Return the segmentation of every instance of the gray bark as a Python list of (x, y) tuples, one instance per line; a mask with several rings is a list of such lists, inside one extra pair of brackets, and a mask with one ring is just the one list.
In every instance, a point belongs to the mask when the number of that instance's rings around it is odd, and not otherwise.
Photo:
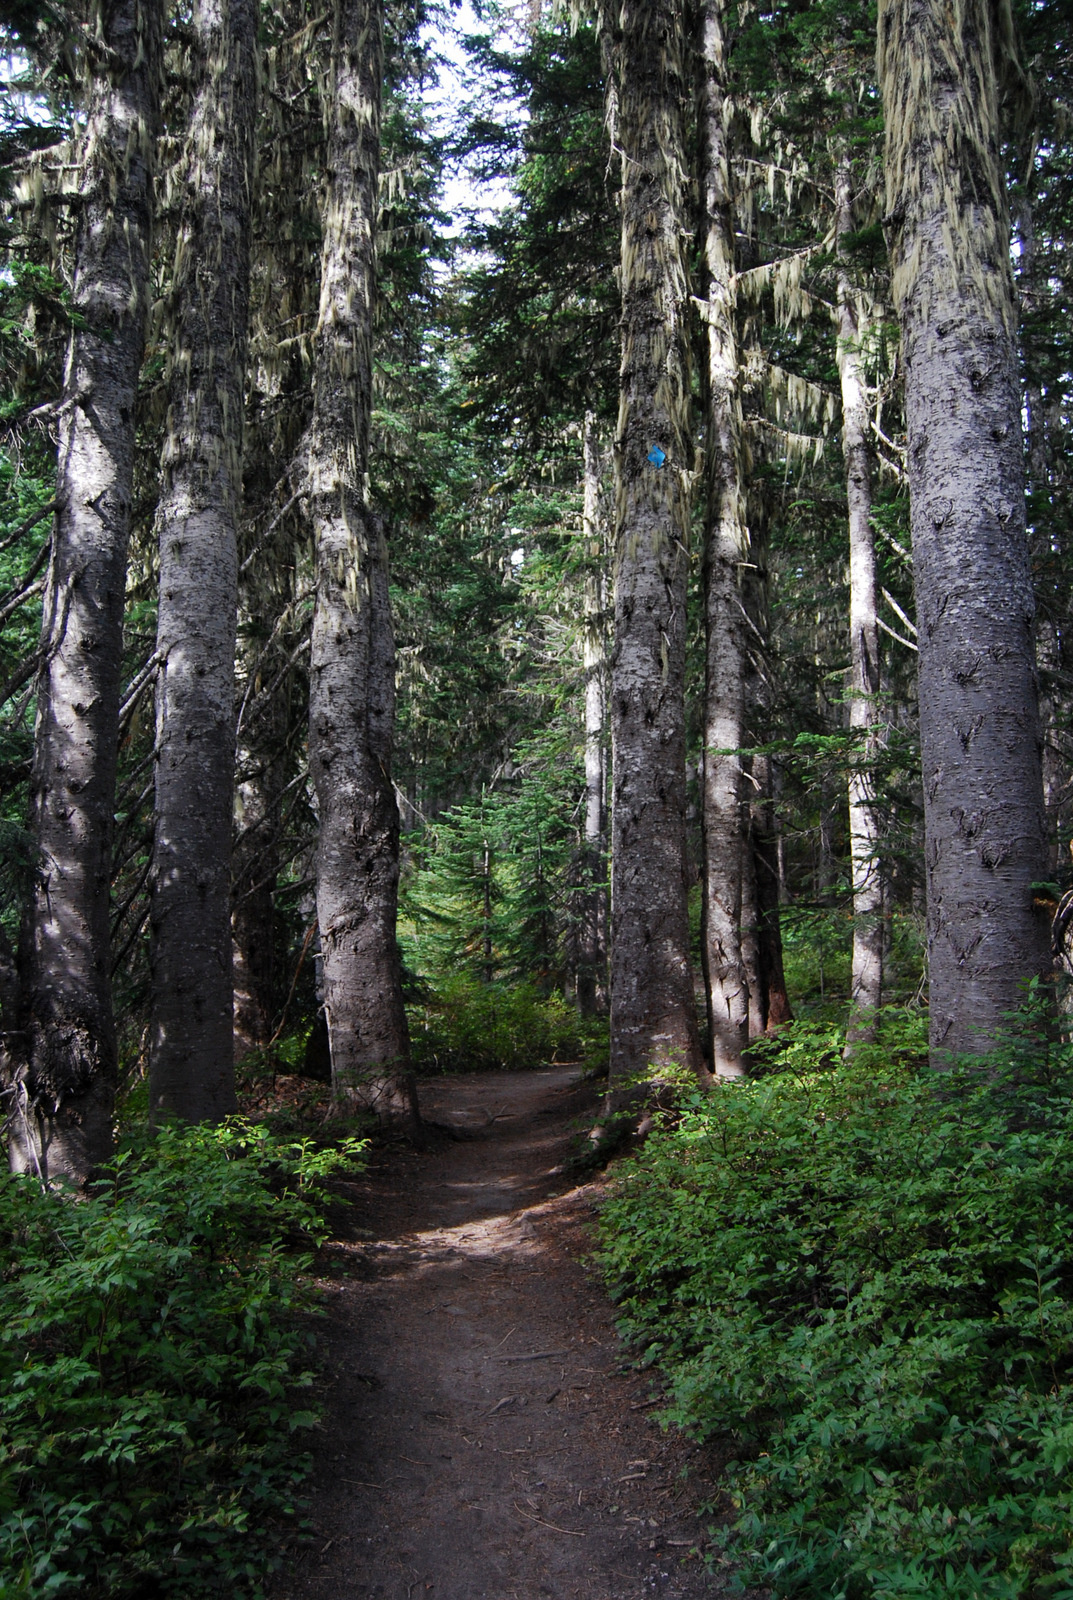
[(1007, 213), (1000, 166), (996, 57), (1008, 45), (1009, 7), (971, 0), (953, 12), (938, 0), (880, 0), (879, 61), (887, 131), (886, 180), (894, 294), (903, 337), (917, 623), (926, 850), (931, 1050), (936, 1065), (950, 1052), (982, 1053), (994, 1043), (1008, 1014), (1023, 1001), (1023, 983), (1047, 967), (1046, 928), (1033, 907), (1032, 887), (1045, 861), (1038, 711), (1033, 642), (1034, 604), (1025, 531), (1022, 448)]
[(254, 0), (197, 0), (191, 24), (198, 77), (185, 158), (185, 192), (176, 253), (176, 312), (168, 425), (157, 527), (160, 555), (158, 646), (156, 805), (151, 884), (151, 1005), (149, 1083), (151, 1117), (216, 1122), (235, 1109), (230, 879), (235, 741), (234, 674), (237, 598), (236, 532), (241, 500), (244, 399), (250, 271), (250, 206), (254, 159), (257, 9)]
[(734, 225), (726, 119), (725, 0), (705, 0), (701, 18), (702, 101), (699, 109), (706, 230), (705, 244), (707, 356), (707, 492), (704, 570), (706, 645), (703, 789), (703, 947), (713, 1071), (721, 1077), (740, 1077), (749, 1034), (750, 991), (742, 947), (743, 872), (746, 840), (742, 763), (746, 662), (741, 577), (748, 550), (743, 472), (736, 326)]
[(233, 853), (231, 933), (233, 957), (233, 1036), (235, 1060), (267, 1044), (272, 1034), (271, 1019), (275, 1005), (276, 974), (274, 889), (279, 855), (278, 832), (280, 806), (274, 763), (253, 764), (248, 752), (240, 752), (235, 814), (237, 829)]
[(611, 673), (613, 764), (611, 1079), (677, 1063), (703, 1075), (690, 967), (685, 854), (684, 672), (693, 449), (689, 426), (688, 300), (683, 209), (683, 36), (681, 7), (668, 0), (625, 0), (610, 7), (618, 65), (618, 140), (622, 156), (622, 342), (620, 412), (616, 441), (615, 636)]
[(750, 988), (750, 1038), (756, 1037), (760, 1032), (771, 1034), (793, 1019), (784, 975), (780, 913), (779, 834), (775, 816), (773, 763), (770, 756), (758, 754), (753, 757), (751, 771), (755, 796), (751, 804), (750, 849), (751, 870), (747, 875), (751, 885), (752, 908), (756, 921), (755, 947), (758, 990), (755, 1005)]
[(606, 867), (606, 643), (603, 521), (600, 508), (600, 459), (596, 419), (591, 412), (586, 415), (584, 429), (584, 484), (583, 539), (587, 569), (585, 578), (582, 653), (585, 689), (584, 728), (585, 797), (584, 845), (582, 855), (582, 895), (577, 986), (578, 1006), (583, 1015), (593, 1015), (606, 1007), (606, 944), (607, 922)]
[(849, 727), (860, 735), (848, 784), (848, 812), (854, 923), (851, 971), (850, 1040), (870, 1038), (875, 1029), (869, 1019), (881, 1002), (884, 952), (884, 888), (880, 853), (881, 829), (876, 797), (875, 761), (880, 748), (877, 726), (880, 685), (875, 542), (871, 525), (871, 479), (868, 402), (860, 351), (861, 323), (844, 255), (845, 241), (853, 230), (852, 169), (848, 158), (841, 160), (836, 173), (836, 237), (841, 259), (837, 279), (837, 356), (842, 402), (842, 441), (848, 504), (850, 599)]
[[(1038, 607), (1036, 642), (1037, 661), (1041, 677), (1040, 717), (1043, 746), (1042, 768), (1048, 854), (1047, 877), (1065, 869), (1060, 860), (1060, 841), (1063, 806), (1068, 803), (1070, 771), (1063, 749), (1064, 719), (1060, 698), (1054, 694), (1055, 674), (1062, 670), (1062, 636), (1065, 630), (1065, 609), (1049, 575), (1065, 557), (1052, 519), (1041, 519), (1046, 535), (1037, 526), (1035, 547), (1029, 548), (1037, 573), (1036, 591)], [(1029, 494), (1040, 502), (1050, 493), (1052, 449), (1049, 424), (1031, 328), (1026, 319), (1038, 302), (1040, 286), (1033, 206), (1033, 181), (1031, 177), (1018, 191), (1014, 225), (1020, 248), (1017, 264), (1017, 290), (1022, 309), (1020, 345), (1024, 381), (1025, 451)]]
[(11, 1146), (12, 1166), (79, 1183), (110, 1153), (117, 1064), (109, 963), (109, 902), (125, 581), (132, 489), (135, 396), (144, 346), (162, 16), (155, 0), (106, 0), (99, 11), (101, 58), (91, 85), (83, 141), (80, 207), (74, 250), (72, 309), (85, 323), (71, 336), (59, 422), (56, 513), (44, 606), (30, 813), (40, 863), (22, 942), (23, 1017), (28, 1049), (22, 1088), (25, 1112)]
[(390, 773), (394, 693), (394, 656), (388, 592), (386, 540), (364, 497), (372, 390), (372, 340), (382, 64), (382, 0), (345, 0), (338, 13), (333, 65), (333, 97), (314, 387), (314, 412), (309, 435), (309, 503), (316, 537), (317, 593), (311, 656), (310, 763), (318, 800), (317, 904), (335, 1101), (373, 1110), (383, 1119), (417, 1122), (396, 932), (398, 877), (398, 814)]

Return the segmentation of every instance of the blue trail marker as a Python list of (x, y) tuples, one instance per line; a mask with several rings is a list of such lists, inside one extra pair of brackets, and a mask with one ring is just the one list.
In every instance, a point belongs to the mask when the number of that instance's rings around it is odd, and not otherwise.
[(657, 445), (652, 448), (648, 454), (647, 458), (656, 468), (661, 468), (666, 460), (666, 456), (662, 449)]

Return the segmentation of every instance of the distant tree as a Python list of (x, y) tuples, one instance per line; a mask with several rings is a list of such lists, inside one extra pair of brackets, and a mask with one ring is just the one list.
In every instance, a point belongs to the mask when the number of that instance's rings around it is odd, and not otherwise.
[(727, 7), (724, 0), (706, 0), (701, 10), (698, 48), (700, 149), (703, 204), (703, 320), (706, 337), (706, 502), (704, 532), (705, 679), (703, 725), (703, 892), (702, 947), (713, 1070), (720, 1076), (739, 1076), (749, 1036), (749, 986), (743, 950), (742, 905), (748, 835), (744, 812), (742, 749), (745, 744), (747, 618), (743, 603), (743, 580), (749, 556), (737, 331), (735, 217), (729, 137)]
[(860, 749), (852, 753), (853, 766), (848, 781), (850, 866), (854, 922), (850, 994), (854, 1037), (867, 1037), (872, 1029), (870, 1019), (882, 999), (885, 936), (881, 822), (877, 799), (876, 765), (880, 683), (879, 630), (877, 620), (877, 567), (872, 512), (870, 429), (867, 386), (860, 345), (867, 330), (846, 260), (847, 246), (854, 229), (853, 166), (848, 154), (837, 162), (835, 177), (835, 241), (838, 260), (836, 299), (838, 368), (841, 394), (849, 531), (849, 623), (850, 657), (849, 725), (862, 736)]
[(602, 512), (599, 437), (596, 416), (590, 410), (585, 417), (583, 441), (583, 509), (584, 611), (582, 623), (582, 660), (584, 676), (584, 765), (585, 769), (584, 840), (581, 862), (581, 898), (576, 987), (579, 1009), (587, 1016), (607, 1007), (608, 912), (607, 897), (607, 814), (608, 754), (606, 732), (608, 689), (604, 518)]

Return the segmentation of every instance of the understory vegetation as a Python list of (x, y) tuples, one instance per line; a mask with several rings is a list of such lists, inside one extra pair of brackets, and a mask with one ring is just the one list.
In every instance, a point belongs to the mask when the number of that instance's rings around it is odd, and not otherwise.
[(361, 1154), (353, 1139), (334, 1149), (274, 1139), (255, 1126), (233, 1122), (221, 1128), (161, 1129), (153, 1142), (125, 1147), (87, 1197), (77, 1199), (23, 1177), (0, 1181), (0, 1225), (6, 1262), (0, 1290), (0, 1597), (76, 1595), (95, 1600), (151, 1595), (258, 1594), (261, 1579), (276, 1565), (281, 1539), (301, 1525), (299, 1492), (309, 1466), (304, 1440), (317, 1415), (310, 1405), (313, 1297), (305, 1272), (323, 1230), (315, 1196), (320, 1180)]
[(408, 1007), (414, 1067), (421, 1073), (537, 1068), (551, 1064), (582, 1063), (589, 1070), (607, 1069), (607, 1018), (584, 1018), (561, 994), (542, 996), (532, 984), (484, 983), (460, 973), (440, 980), (422, 999)]
[(727, 1478), (734, 1511), (722, 1536), (740, 1567), (741, 1582), (766, 1584), (775, 1594), (840, 1598), (949, 1596), (951, 1600), (1070, 1600), (1073, 1585), (1073, 1051), (1027, 1026), (992, 1062), (930, 1073), (920, 1019), (891, 1010), (877, 1040), (842, 1061), (843, 1036), (828, 1024), (795, 1024), (768, 1058), (764, 1075), (687, 1100), (620, 1175), (603, 1215), (602, 1263), (631, 1342), (666, 1375), (671, 1401), (664, 1418), (732, 1455)]

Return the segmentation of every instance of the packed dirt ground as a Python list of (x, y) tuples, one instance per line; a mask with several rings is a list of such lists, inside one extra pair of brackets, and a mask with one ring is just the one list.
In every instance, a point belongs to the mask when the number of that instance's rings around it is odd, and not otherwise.
[(726, 1591), (726, 1568), (705, 1561), (711, 1521), (696, 1508), (718, 1497), (700, 1451), (653, 1421), (659, 1394), (652, 1375), (637, 1371), (615, 1333), (614, 1312), (591, 1265), (593, 1209), (603, 1182), (576, 1185), (563, 1166), (595, 1110), (594, 1092), (570, 1066), (539, 1071), (436, 1079), (421, 1084), (422, 1112), (439, 1127), (427, 1151), (388, 1145), (348, 1189), (353, 1206), (339, 1211), (337, 1237), (325, 1249), (324, 1420), (316, 1438), (312, 1519), (315, 1535), (276, 1582), (274, 1600), (535, 1600), (548, 1595), (556, 1600), (712, 1600)]

